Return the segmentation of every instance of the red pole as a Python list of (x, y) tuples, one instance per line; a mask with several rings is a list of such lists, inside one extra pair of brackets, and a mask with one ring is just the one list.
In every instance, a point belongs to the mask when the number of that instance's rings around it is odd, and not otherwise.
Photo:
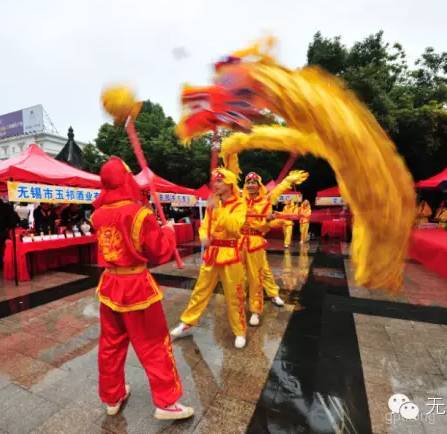
[(216, 127), (213, 133), (212, 142), (211, 154), (210, 169), (210, 176), (211, 178), (212, 171), (217, 168), (218, 162), (218, 148), (220, 145), (220, 137)]
[[(135, 153), (138, 162), (143, 171), (147, 173), (149, 180), (150, 192), (151, 196), (163, 225), (166, 225), (167, 223), (163, 210), (156, 191), (152, 176), (149, 172), (149, 168), (146, 159), (142, 150), (141, 144), (138, 137), (133, 119), (129, 117), (126, 123), (126, 130)], [(184, 264), (176, 248), (174, 252), (174, 255), (178, 268), (184, 268)]]
[(296, 160), (298, 156), (297, 154), (290, 154), (289, 158), (288, 159), (277, 178), (275, 182), (276, 185), (280, 183), (285, 177), (292, 167)]

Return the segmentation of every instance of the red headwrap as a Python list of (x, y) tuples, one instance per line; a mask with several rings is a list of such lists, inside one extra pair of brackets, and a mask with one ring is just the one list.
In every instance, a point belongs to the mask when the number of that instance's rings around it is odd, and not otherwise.
[(130, 200), (135, 202), (143, 200), (142, 199), (141, 189), (136, 182), (132, 173), (126, 164), (118, 157), (112, 156), (101, 168), (100, 175), (102, 186), (101, 193), (93, 204), (96, 209), (104, 205), (124, 200)]
[(246, 175), (245, 180), (245, 182), (248, 182), (250, 180), (254, 180), (260, 184), (262, 183), (262, 179), (260, 175), (259, 175), (255, 172), (250, 172)]

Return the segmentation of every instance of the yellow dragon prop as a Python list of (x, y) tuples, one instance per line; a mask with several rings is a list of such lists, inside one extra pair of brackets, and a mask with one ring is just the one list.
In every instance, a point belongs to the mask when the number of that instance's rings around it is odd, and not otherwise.
[[(224, 139), (221, 145), (221, 155), (225, 161), (233, 154), (250, 149), (264, 149), (300, 154), (310, 153), (328, 161), (335, 173), (341, 193), (354, 215), (353, 228), (352, 259), (356, 269), (355, 280), (358, 285), (397, 292), (401, 285), (410, 232), (415, 214), (415, 196), (412, 178), (392, 142), (369, 111), (345, 85), (342, 81), (316, 67), (307, 67), (297, 70), (291, 70), (279, 65), (269, 53), (263, 52), (260, 43), (252, 47), (235, 53), (216, 65), (215, 85), (207, 89), (218, 89), (218, 93), (225, 96), (225, 103), (220, 102), (215, 125), (228, 114), (232, 117), (234, 129), (241, 131)], [(213, 113), (212, 99), (202, 92), (194, 98), (194, 91), (189, 87), (187, 100), (181, 99), (188, 112), (180, 121), (178, 130), (182, 139), (187, 140), (206, 131), (203, 125), (194, 123), (196, 116), (204, 110)], [(288, 126), (254, 126), (247, 132), (247, 119), (254, 113), (261, 114), (266, 110), (282, 118)], [(189, 106), (192, 96), (195, 105)], [(242, 120), (239, 124), (235, 123), (238, 117)]]

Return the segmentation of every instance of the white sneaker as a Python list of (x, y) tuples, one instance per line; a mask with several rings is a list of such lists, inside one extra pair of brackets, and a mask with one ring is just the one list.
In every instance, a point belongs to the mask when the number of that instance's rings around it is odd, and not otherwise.
[(154, 415), (155, 418), (161, 420), (172, 420), (185, 419), (191, 417), (194, 413), (194, 408), (185, 406), (178, 402), (165, 408), (156, 408)]
[(284, 301), (278, 296), (271, 298), (272, 303), (273, 303), (278, 306), (280, 307), (284, 306), (285, 302), (284, 304)]
[(245, 336), (236, 336), (234, 345), (237, 349), (241, 349), (244, 348), (246, 344), (246, 340)]
[(114, 405), (106, 405), (106, 409), (107, 415), (111, 416), (115, 416), (120, 410), (122, 406), (122, 405), (128, 398), (130, 394), (130, 387), (127, 383), (125, 386), (126, 393), (125, 397), (116, 404)]
[(252, 326), (258, 326), (260, 322), (259, 314), (253, 313), (250, 318), (249, 323)]
[(188, 336), (191, 332), (191, 330), (193, 326), (188, 325), (181, 322), (179, 325), (170, 331), (170, 336), (171, 334), (172, 339), (175, 339)]

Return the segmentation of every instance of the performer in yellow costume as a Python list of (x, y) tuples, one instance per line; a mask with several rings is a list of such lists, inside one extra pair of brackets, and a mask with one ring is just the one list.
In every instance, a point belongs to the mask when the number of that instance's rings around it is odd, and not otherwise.
[[(184, 90), (182, 100), (186, 110), (177, 127), (178, 134), (185, 142), (221, 124), (228, 128), (243, 132), (230, 135), (226, 152), (230, 154), (252, 149), (280, 151), (303, 155), (308, 153), (326, 160), (334, 171), (341, 194), (354, 215), (353, 226), (352, 260), (355, 266), (356, 285), (396, 292), (401, 288), (410, 235), (415, 216), (415, 199), (414, 184), (402, 158), (398, 154), (394, 145), (370, 112), (342, 81), (314, 66), (297, 69), (278, 64), (273, 56), (274, 38), (268, 38), (245, 49), (234, 52), (216, 64), (213, 85), (194, 89), (190, 87)], [(283, 119), (288, 126), (259, 126), (266, 110)], [(206, 109), (198, 112), (197, 108), (202, 101)], [(198, 123), (205, 118), (206, 122)]]
[(311, 211), (312, 213), (310, 204), (308, 200), (304, 200), (300, 208), (299, 215), (300, 213), (300, 244), (302, 244), (308, 241), (308, 236)]
[[(292, 219), (287, 219), (279, 220), (276, 221), (281, 222), (282, 220), (282, 224), (284, 235), (284, 248), (288, 249), (292, 242), (294, 222)], [(299, 212), (299, 205), (292, 200), (289, 199), (285, 201), (285, 205), (282, 211), (277, 215), (292, 216), (298, 216)]]
[(283, 306), (284, 302), (279, 296), (279, 288), (274, 279), (267, 259), (266, 250), (267, 242), (264, 236), (270, 228), (268, 222), (273, 219), (272, 212), (272, 202), (294, 184), (303, 182), (309, 176), (305, 171), (293, 171), (269, 194), (262, 182), (262, 178), (256, 172), (251, 172), (246, 176), (243, 191), (243, 196), (247, 204), (247, 218), (242, 230), (241, 249), (243, 253), (247, 274), (249, 290), (249, 308), (251, 315), (249, 322), (253, 327), (259, 325), (260, 319), (264, 306), (264, 289), (275, 305)]
[(434, 220), (440, 224), (438, 225), (444, 227), (447, 223), (447, 209), (446, 202), (442, 201), (435, 215)]
[(171, 331), (171, 337), (178, 338), (187, 335), (192, 326), (196, 325), (207, 306), (217, 282), (221, 281), (224, 291), (227, 306), (228, 320), (235, 337), (235, 348), (243, 348), (246, 343), (245, 292), (245, 274), (240, 251), (240, 245), (241, 229), (246, 219), (246, 208), (245, 201), (239, 197), (239, 192), (237, 184), (237, 176), (232, 172), (222, 168), (213, 170), (212, 177), (214, 194), (208, 201), (207, 211), (199, 230), (200, 239), (206, 245), (206, 249), (198, 279), (187, 307), (181, 316), (181, 323)]
[(422, 200), (419, 204), (417, 209), (416, 218), (416, 225), (420, 225), (428, 222), (429, 217), (432, 215), (432, 211), (430, 207), (426, 201)]

